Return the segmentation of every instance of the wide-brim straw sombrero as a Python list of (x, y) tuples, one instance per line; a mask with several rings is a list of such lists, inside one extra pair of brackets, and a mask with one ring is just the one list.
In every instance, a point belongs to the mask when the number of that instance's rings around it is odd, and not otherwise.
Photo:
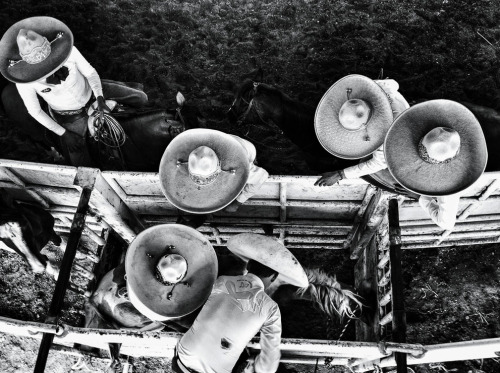
[[(209, 297), (218, 272), (218, 266), (216, 254), (208, 239), (195, 229), (186, 226), (175, 224), (164, 224), (149, 228), (139, 234), (130, 245), (126, 254), (125, 267), (129, 297), (134, 307), (150, 319), (159, 321), (184, 316), (199, 308)], [(155, 272), (158, 261), (166, 254), (178, 254), (185, 258), (187, 265), (187, 273), (180, 283), (169, 286), (163, 284), (156, 277)]]
[(279, 273), (279, 278), (283, 281), (298, 287), (307, 287), (309, 283), (307, 276), (302, 266), (299, 262), (289, 250), (275, 238), (251, 233), (243, 233), (232, 237), (227, 243), (227, 248), (233, 253), (246, 261), (250, 260), (254, 260), (274, 270)]
[[(393, 176), (403, 187), (417, 194), (429, 196), (443, 196), (457, 193), (474, 184), (484, 171), (487, 163), (487, 151), (486, 142), (480, 124), (473, 114), (465, 106), (453, 101), (441, 99), (418, 104), (407, 110), (396, 119), (387, 134), (384, 145), (385, 155), (389, 170)], [(421, 139), (430, 131), (437, 127), (447, 127), (457, 131), (460, 137), (460, 150), (456, 157), (446, 163), (432, 164), (425, 161), (419, 155), (418, 146)]]
[[(240, 194), (248, 179), (250, 166), (247, 153), (243, 146), (233, 137), (220, 131), (208, 129), (190, 129), (180, 134), (173, 139), (165, 151), (160, 163), (159, 174), (161, 188), (169, 202), (181, 210), (192, 213), (210, 213), (220, 210), (230, 204)], [(189, 175), (187, 162), (191, 152), (201, 146), (207, 146), (215, 152), (220, 161), (222, 171), (212, 183), (202, 186), (194, 182)]]
[[(361, 75), (350, 75), (341, 79), (331, 86), (323, 96), (316, 110), (314, 124), (317, 137), (322, 146), (334, 156), (346, 159), (358, 159), (373, 153), (384, 141), (385, 136), (393, 120), (393, 116), (389, 99), (383, 89), (371, 79)], [(342, 126), (339, 120), (339, 113), (342, 105), (350, 99), (362, 99), (371, 106), (371, 116), (366, 126), (366, 130), (349, 131)], [(350, 90), (349, 99), (346, 91)], [(368, 134), (369, 141), (364, 140)]]
[[(0, 73), (7, 79), (15, 83), (28, 83), (36, 81), (46, 77), (52, 74), (64, 64), (70, 55), (74, 41), (72, 32), (63, 22), (51, 17), (32, 17), (20, 21), (11, 26), (5, 33), (0, 41)], [(21, 29), (26, 29), (34, 31), (44, 37), (50, 42), (54, 40), (59, 32), (63, 33), (62, 37), (51, 44), (51, 54), (44, 60), (35, 64), (29, 64), (21, 59), (17, 42), (17, 38), (18, 34)], [(11, 60), (16, 61), (22, 60), (9, 68), (9, 66)]]

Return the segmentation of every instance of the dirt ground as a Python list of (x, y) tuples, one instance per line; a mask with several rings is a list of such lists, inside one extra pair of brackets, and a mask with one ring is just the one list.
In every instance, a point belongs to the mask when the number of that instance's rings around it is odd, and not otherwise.
[[(500, 80), (497, 55), (500, 36), (498, 1), (436, 0), (356, 0), (346, 1), (314, 0), (211, 0), (166, 1), (162, 0), (104, 0), (94, 1), (72, 0), (0, 0), (0, 34), (13, 23), (28, 16), (47, 15), (62, 19), (74, 32), (75, 44), (103, 78), (143, 83), (151, 101), (155, 106), (175, 108), (175, 94), (181, 90), (189, 103), (200, 110), (202, 122), (211, 128), (242, 135), (242, 129), (231, 127), (225, 116), (233, 98), (233, 89), (248, 74), (260, 66), (264, 72), (264, 82), (277, 86), (294, 98), (315, 106), (330, 85), (347, 74), (358, 73), (374, 78), (381, 76), (396, 79), (404, 96), (412, 103), (422, 99), (449, 98), (499, 108), (498, 91)], [(404, 251), (403, 261), (409, 342), (428, 344), (487, 338), (500, 337), (500, 246), (493, 246)], [(43, 321), (54, 286), (48, 277), (30, 273), (24, 263), (12, 254), (0, 252), (0, 315), (26, 320)], [(260, 128), (253, 133), (253, 140), (258, 150), (260, 164), (272, 174), (312, 174), (298, 149), (273, 129)], [(327, 320), (307, 305), (300, 307), (300, 312), (292, 305), (284, 313), (284, 335), (337, 340), (341, 327), (338, 322)], [(0, 370), (7, 372), (28, 372), (33, 370), (38, 342), (3, 335), (0, 353)], [(9, 123), (0, 121), (0, 157), (48, 163), (30, 141)], [(330, 273), (336, 273), (341, 281), (352, 283), (352, 265), (341, 253), (323, 252), (296, 252), (297, 257), (308, 266), (321, 266)], [(500, 359), (421, 367), (418, 371), (500, 372)], [(81, 298), (69, 294), (62, 319), (70, 323), (82, 323)], [(52, 353), (46, 372), (69, 372), (78, 359)], [(136, 362), (136, 372), (154, 372), (168, 369), (168, 362), (154, 359)], [(106, 362), (91, 360), (87, 365), (91, 371), (103, 371)], [(296, 371), (312, 372), (315, 368), (299, 366)], [(351, 327), (342, 339), (352, 340), (353, 332)]]

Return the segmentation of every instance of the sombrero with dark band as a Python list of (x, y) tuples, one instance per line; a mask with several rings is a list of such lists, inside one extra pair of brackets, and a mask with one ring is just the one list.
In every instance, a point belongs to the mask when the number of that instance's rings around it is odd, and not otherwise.
[[(20, 21), (11, 26), (5, 33), (0, 41), (0, 71), (5, 78), (15, 83), (28, 83), (36, 81), (46, 77), (53, 73), (66, 62), (71, 52), (73, 45), (73, 35), (71, 31), (63, 22), (51, 17), (32, 17)], [(37, 63), (28, 63), (23, 60), (19, 52), (17, 41), (17, 37), (21, 29), (31, 30), (39, 34), (44, 37), (50, 42), (50, 53), (44, 60)]]
[[(315, 115), (315, 129), (317, 137), (322, 146), (334, 156), (347, 159), (358, 159), (373, 153), (383, 142), (386, 134), (393, 120), (393, 116), (389, 99), (383, 89), (372, 80), (362, 75), (350, 75), (339, 80), (325, 93), (317, 107)], [(345, 106), (354, 101), (362, 101), (369, 106), (364, 110), (368, 112), (365, 124), (355, 129), (348, 129), (338, 117)]]
[[(420, 195), (435, 196), (443, 196), (457, 193), (471, 186), (481, 175), (485, 169), (487, 161), (487, 151), (486, 142), (480, 124), (473, 114), (464, 106), (456, 102), (448, 100), (432, 100), (414, 106), (407, 110), (396, 119), (387, 134), (384, 146), (385, 155), (389, 170), (395, 179), (404, 187)], [(443, 128), (459, 136), (459, 149), (454, 157), (440, 163), (428, 158), (423, 152), (422, 139), (432, 131), (439, 128)]]
[(207, 238), (193, 228), (176, 224), (164, 224), (149, 228), (139, 234), (131, 244), (128, 249), (125, 261), (125, 266), (129, 299), (139, 311), (150, 319), (159, 321), (184, 316), (199, 308), (209, 297), (218, 272), (217, 258), (214, 250)]
[[(166, 197), (173, 205), (182, 210), (192, 213), (209, 213), (217, 211), (228, 205), (237, 197), (244, 187), (248, 179), (250, 165), (245, 148), (234, 137), (219, 131), (208, 129), (192, 129), (184, 132), (175, 137), (168, 146), (161, 160), (159, 172), (161, 187)], [(195, 152), (201, 164), (207, 159), (212, 160), (215, 164), (214, 172), (204, 178), (191, 172), (191, 157)], [(201, 153), (197, 149), (202, 149)]]
[(302, 266), (290, 251), (282, 244), (273, 237), (250, 233), (243, 233), (232, 237), (227, 243), (227, 248), (234, 254), (247, 261), (251, 259), (256, 261), (278, 272), (281, 280), (298, 287), (307, 287), (309, 283), (307, 276)]

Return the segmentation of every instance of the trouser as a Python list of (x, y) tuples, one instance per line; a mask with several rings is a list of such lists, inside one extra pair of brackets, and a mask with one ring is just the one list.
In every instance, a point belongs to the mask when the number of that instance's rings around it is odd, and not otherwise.
[[(86, 108), (80, 114), (72, 115), (61, 115), (54, 111), (51, 112), (54, 119), (59, 124), (67, 130), (80, 136), (79, 149), (75, 151), (70, 150), (62, 137), (59, 138), (63, 155), (72, 166), (79, 167), (93, 167), (94, 165), (90, 156), (87, 145), (87, 141), (86, 141), (88, 129), (87, 121)], [(86, 106), (87, 107), (89, 105), (90, 101)]]

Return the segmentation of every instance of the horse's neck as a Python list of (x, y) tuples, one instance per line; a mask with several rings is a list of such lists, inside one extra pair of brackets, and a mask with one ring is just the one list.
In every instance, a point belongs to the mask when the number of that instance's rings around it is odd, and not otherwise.
[(281, 127), (287, 135), (301, 137), (308, 134), (309, 131), (315, 136), (313, 127), (315, 108), (311, 106), (295, 100), (283, 95), (282, 102), (282, 122), (283, 126)]

